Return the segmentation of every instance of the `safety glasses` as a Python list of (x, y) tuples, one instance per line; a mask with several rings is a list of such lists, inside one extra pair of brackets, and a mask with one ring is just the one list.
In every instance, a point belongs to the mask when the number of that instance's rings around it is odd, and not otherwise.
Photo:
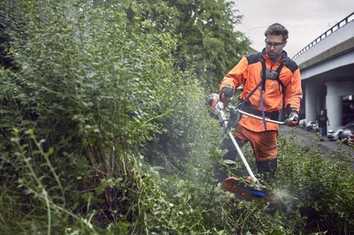
[(265, 39), (266, 46), (271, 47), (279, 48), (280, 47), (284, 45), (286, 43), (284, 42), (270, 42), (266, 40), (268, 39)]

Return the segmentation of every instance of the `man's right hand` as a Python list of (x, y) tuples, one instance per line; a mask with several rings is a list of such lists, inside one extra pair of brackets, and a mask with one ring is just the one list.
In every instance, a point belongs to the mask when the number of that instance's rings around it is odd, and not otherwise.
[(224, 103), (224, 104), (226, 107), (228, 103), (234, 94), (234, 89), (231, 87), (224, 87), (221, 89), (220, 96), (220, 101)]

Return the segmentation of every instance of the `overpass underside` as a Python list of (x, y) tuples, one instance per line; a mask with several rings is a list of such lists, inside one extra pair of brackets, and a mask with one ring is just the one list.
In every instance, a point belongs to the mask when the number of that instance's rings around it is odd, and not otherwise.
[(302, 74), (302, 84), (304, 96), (302, 108), (302, 113), (305, 117), (307, 121), (315, 121), (321, 109), (326, 109), (329, 120), (329, 128), (335, 129), (348, 123), (354, 121), (354, 28), (354, 12), (348, 16), (314, 40), (298, 53), (294, 58), (301, 68)]
[(340, 67), (312, 77), (302, 81), (302, 85), (304, 94), (304, 102), (302, 107), (302, 111), (305, 115), (306, 120), (311, 121), (315, 120), (321, 109), (326, 109), (329, 120), (329, 128), (337, 128), (344, 125), (349, 122), (354, 120), (354, 64), (350, 64), (342, 67)]

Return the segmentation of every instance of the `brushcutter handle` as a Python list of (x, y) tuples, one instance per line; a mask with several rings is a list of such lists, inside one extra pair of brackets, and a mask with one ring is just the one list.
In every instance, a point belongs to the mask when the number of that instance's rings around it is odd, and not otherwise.
[(232, 129), (235, 125), (237, 121), (239, 118), (238, 110), (233, 108), (232, 106), (228, 109), (229, 113), (229, 115), (226, 115), (226, 112), (224, 107), (224, 103), (219, 101), (215, 106), (214, 112), (217, 116), (220, 123), (226, 131)]
[(228, 124), (228, 120), (224, 110), (225, 106), (223, 102), (221, 101), (220, 100), (219, 94), (215, 93), (211, 93), (213, 94), (208, 95), (207, 100), (207, 104), (208, 104), (213, 115), (213, 116), (217, 118), (219, 122), (223, 127), (226, 131), (226, 128)]
[(224, 104), (220, 101), (216, 104), (215, 108), (215, 112), (217, 115), (219, 121), (222, 126), (226, 129), (226, 128), (228, 124), (227, 118), (224, 110)]
[[(237, 109), (238, 112), (247, 116), (253, 117), (260, 120), (264, 120), (263, 119), (262, 117), (246, 112), (240, 109)], [(267, 118), (264, 119), (267, 122), (273, 123), (281, 125), (285, 125), (288, 123), (284, 122), (278, 121)]]

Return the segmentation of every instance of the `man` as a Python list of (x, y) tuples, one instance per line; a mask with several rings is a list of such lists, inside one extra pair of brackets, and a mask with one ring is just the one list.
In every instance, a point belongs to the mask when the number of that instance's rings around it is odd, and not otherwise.
[(267, 178), (273, 177), (277, 167), (277, 140), (279, 125), (273, 123), (267, 122), (266, 118), (278, 120), (280, 112), (283, 107), (287, 110), (288, 118), (286, 121), (287, 125), (294, 126), (298, 124), (298, 114), (300, 107), (300, 101), (302, 95), (300, 71), (296, 63), (288, 57), (286, 52), (283, 49), (287, 43), (288, 35), (287, 29), (282, 25), (278, 23), (274, 23), (268, 27), (265, 33), (265, 47), (262, 52), (244, 57), (240, 61), (231, 71), (227, 73), (220, 85), (220, 99), (226, 106), (230, 98), (234, 95), (236, 87), (243, 86), (243, 90), (240, 97), (242, 102), (240, 108), (249, 113), (262, 117), (263, 120), (258, 119), (250, 116), (242, 115), (235, 129), (234, 135), (238, 143), (242, 145), (249, 140), (255, 155), (258, 172)]
[(318, 123), (320, 131), (320, 141), (324, 141), (324, 139), (327, 135), (327, 124), (329, 124), (329, 120), (327, 116), (327, 111), (321, 108), (320, 113), (317, 118)]

